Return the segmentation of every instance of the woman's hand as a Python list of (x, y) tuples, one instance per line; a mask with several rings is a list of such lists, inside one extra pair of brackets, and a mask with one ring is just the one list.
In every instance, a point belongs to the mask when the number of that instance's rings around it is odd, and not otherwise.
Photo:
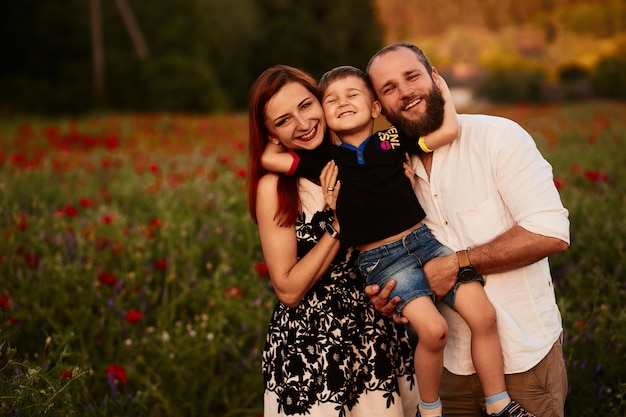
[(338, 168), (334, 161), (330, 160), (323, 169), (320, 175), (320, 182), (322, 189), (324, 192), (327, 205), (334, 211), (336, 210), (336, 204), (338, 193), (340, 189), (340, 183), (337, 179), (338, 173)]

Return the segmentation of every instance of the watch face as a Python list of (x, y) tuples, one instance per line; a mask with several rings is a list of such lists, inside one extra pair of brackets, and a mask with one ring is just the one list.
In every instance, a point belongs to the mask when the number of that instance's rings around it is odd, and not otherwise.
[(331, 224), (326, 224), (325, 228), (328, 233), (334, 238), (337, 238), (338, 234), (338, 233)]
[(477, 275), (477, 274), (474, 268), (470, 267), (465, 267), (460, 270), (458, 274), (458, 280), (462, 282), (467, 282), (473, 280)]

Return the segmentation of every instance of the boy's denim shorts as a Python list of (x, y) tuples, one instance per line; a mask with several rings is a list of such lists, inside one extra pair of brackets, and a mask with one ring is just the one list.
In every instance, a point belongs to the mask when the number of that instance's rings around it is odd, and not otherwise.
[[(359, 268), (369, 285), (378, 284), (382, 288), (391, 279), (396, 280), (396, 285), (390, 294), (389, 299), (399, 295), (401, 301), (397, 308), (398, 315), (406, 304), (416, 298), (423, 296), (429, 296), (435, 302), (435, 296), (430, 288), (422, 266), (432, 258), (450, 255), (454, 253), (451, 249), (441, 244), (426, 225), (422, 225), (406, 235), (402, 239), (361, 252), (358, 259)], [(459, 283), (452, 290), (441, 300), (454, 309), (454, 299)]]

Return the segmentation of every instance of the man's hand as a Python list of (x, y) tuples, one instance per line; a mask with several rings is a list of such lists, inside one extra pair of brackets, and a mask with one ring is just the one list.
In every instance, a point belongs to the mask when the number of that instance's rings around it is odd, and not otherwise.
[(389, 302), (389, 296), (396, 284), (395, 280), (391, 280), (381, 289), (379, 285), (372, 285), (366, 286), (365, 291), (366, 295), (367, 295), (377, 311), (388, 317), (392, 317), (397, 324), (408, 324), (408, 319), (397, 314), (396, 313), (396, 308), (402, 299), (398, 296), (396, 296)]
[(459, 266), (457, 255), (453, 254), (445, 257), (435, 257), (428, 261), (424, 266), (424, 270), (430, 286), (435, 295), (437, 300), (439, 300), (449, 292), (454, 286), (456, 282)]

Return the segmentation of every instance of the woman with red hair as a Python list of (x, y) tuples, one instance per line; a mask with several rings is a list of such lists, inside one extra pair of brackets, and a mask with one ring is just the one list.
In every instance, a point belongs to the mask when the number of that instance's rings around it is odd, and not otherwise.
[(364, 292), (365, 283), (356, 266), (357, 252), (349, 248), (342, 248), (337, 237), (339, 225), (334, 215), (334, 197), (324, 190), (334, 187), (337, 170), (324, 169), (320, 181), (269, 172), (262, 167), (261, 160), (265, 147), (270, 141), (281, 144), (285, 150), (311, 150), (331, 141), (315, 80), (303, 71), (289, 66), (280, 65), (268, 69), (259, 76), (251, 88), (249, 100), (249, 152), (250, 164), (249, 207), (251, 215), (258, 226), (263, 252), (271, 280), (279, 300), (272, 314), (263, 355), (264, 395), (264, 416), (305, 415), (315, 417), (373, 416), (406, 417), (415, 415), (418, 399), (412, 361), (412, 350), (404, 327), (377, 313)]

